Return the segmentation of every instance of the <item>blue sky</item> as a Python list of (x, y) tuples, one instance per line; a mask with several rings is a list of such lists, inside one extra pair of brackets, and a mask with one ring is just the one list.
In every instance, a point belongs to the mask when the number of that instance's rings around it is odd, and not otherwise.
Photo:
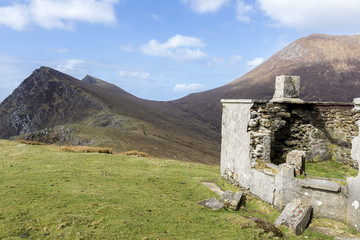
[(360, 1), (356, 0), (194, 0), (11, 0), (0, 0), (0, 101), (6, 98), (32, 71), (41, 66), (49, 66), (80, 79), (89, 74), (115, 84), (138, 97), (154, 100), (173, 100), (191, 93), (219, 87), (232, 81), (244, 74), (296, 39), (315, 33), (336, 34), (359, 34)]

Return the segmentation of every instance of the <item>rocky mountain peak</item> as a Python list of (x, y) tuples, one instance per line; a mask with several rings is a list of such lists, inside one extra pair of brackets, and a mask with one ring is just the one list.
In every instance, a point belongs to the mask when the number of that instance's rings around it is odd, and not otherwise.
[(81, 86), (76, 86), (76, 83), (81, 81), (50, 68), (46, 67), (41, 67), (37, 69), (16, 88), (13, 93), (0, 104), (0, 134), (0, 138), (7, 138), (15, 135), (24, 134), (51, 126), (56, 125), (56, 123), (62, 124), (82, 119), (92, 113), (89, 109), (97, 110), (102, 109), (101, 104), (94, 98), (90, 97), (82, 91)]

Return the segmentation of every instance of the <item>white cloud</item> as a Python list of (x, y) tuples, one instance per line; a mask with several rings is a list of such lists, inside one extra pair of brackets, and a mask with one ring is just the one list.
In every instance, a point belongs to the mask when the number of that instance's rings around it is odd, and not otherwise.
[(193, 11), (198, 13), (201, 14), (210, 13), (214, 13), (218, 11), (222, 6), (230, 2), (228, 1), (230, 0), (182, 0), (182, 2), (188, 5)]
[(2, 24), (8, 27), (12, 28), (16, 30), (22, 30), (27, 24), (28, 26), (30, 16), (27, 7), (24, 5), (16, 4), (16, 2), (13, 6), (0, 7), (0, 24)]
[(137, 72), (121, 70), (120, 72), (119, 70), (119, 75), (124, 77), (131, 78), (138, 78), (145, 79), (150, 77), (150, 74), (147, 72)]
[(319, 32), (328, 31), (332, 33), (344, 33), (344, 31), (351, 31), (355, 33), (359, 32), (360, 10), (360, 1), (356, 0), (344, 0), (340, 1), (318, 0), (304, 1), (294, 0), (258, 0), (260, 8), (277, 24), (301, 30), (309, 30)]
[(192, 83), (190, 84), (176, 84), (174, 88), (174, 91), (177, 92), (190, 92), (197, 91), (203, 89), (204, 89), (205, 85), (197, 83)]
[(239, 0), (237, 0), (236, 7), (236, 18), (238, 21), (245, 22), (250, 22), (251, 20), (251, 18), (247, 15), (250, 13), (254, 11), (251, 5), (248, 5), (244, 3), (246, 2)]
[(154, 20), (160, 20), (160, 17), (156, 14), (151, 14), (150, 17)]
[(131, 44), (123, 46), (120, 46), (119, 50), (123, 52), (135, 52), (137, 50), (136, 47)]
[(0, 23), (16, 30), (23, 30), (31, 24), (35, 24), (47, 29), (57, 28), (70, 30), (74, 28), (74, 23), (77, 21), (82, 21), (92, 23), (106, 23), (108, 24), (116, 22), (114, 6), (119, 0), (61, 0), (63, 1), (55, 0), (29, 0), (22, 4), (14, 3), (13, 5), (0, 7)]
[(70, 71), (75, 70), (75, 69), (78, 65), (86, 63), (84, 60), (76, 59), (70, 59), (68, 60), (67, 60), (63, 63), (57, 65), (56, 69), (62, 72)]
[(47, 47), (44, 49), (50, 52), (59, 53), (65, 53), (69, 52), (69, 49), (67, 48), (53, 48)]
[(234, 64), (242, 60), (243, 57), (240, 55), (235, 55), (231, 57), (229, 61), (231, 64)]
[(151, 40), (146, 44), (141, 47), (141, 52), (146, 55), (154, 56), (167, 57), (172, 58), (178, 60), (183, 60), (198, 59), (202, 58), (207, 55), (197, 47), (203, 47), (204, 43), (198, 38), (179, 35), (177, 35), (169, 39), (165, 43), (161, 43), (154, 39)]
[(206, 62), (206, 66), (209, 67), (218, 67), (218, 66), (223, 64), (227, 61), (224, 58), (214, 57), (209, 59)]
[(250, 69), (251, 67), (251, 69), (256, 67), (265, 61), (263, 60), (265, 59), (258, 57), (254, 58), (253, 60), (249, 61), (248, 60), (246, 64)]
[(234, 55), (227, 59), (218, 57), (214, 57), (208, 58), (206, 62), (205, 61), (206, 67), (212, 68), (216, 68), (220, 66), (220, 65), (229, 64), (235, 64), (242, 60), (243, 57), (240, 55)]

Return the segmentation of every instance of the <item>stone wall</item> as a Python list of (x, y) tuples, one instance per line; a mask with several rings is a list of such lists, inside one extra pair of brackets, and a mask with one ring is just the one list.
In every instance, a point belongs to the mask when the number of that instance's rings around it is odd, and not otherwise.
[(291, 150), (300, 150), (305, 151), (305, 157), (307, 161), (322, 161), (332, 159), (352, 166), (358, 168), (358, 162), (351, 158), (351, 142), (358, 132), (358, 127), (355, 122), (359, 116), (352, 111), (353, 105), (344, 103), (317, 103), (307, 102), (299, 103), (254, 101), (251, 111), (251, 117), (249, 122), (248, 131), (250, 134), (250, 146), (251, 164), (253, 168), (260, 161), (268, 163), (274, 163), (278, 165), (285, 162), (286, 156)]
[(265, 201), (274, 205), (280, 209), (293, 200), (298, 199), (302, 202), (313, 207), (315, 216), (327, 217), (347, 222), (360, 232), (360, 176), (347, 178), (346, 185), (342, 186), (335, 182), (318, 179), (301, 179), (295, 177), (295, 167), (287, 163), (283, 163), (286, 155), (293, 150), (303, 150), (308, 161), (317, 160), (327, 160), (332, 158), (347, 164), (358, 167), (360, 160), (360, 145), (359, 126), (360, 108), (353, 110), (352, 104), (302, 102), (296, 101), (271, 102), (248, 100), (222, 100), (223, 105), (221, 167), (221, 175), (226, 179), (247, 189)]

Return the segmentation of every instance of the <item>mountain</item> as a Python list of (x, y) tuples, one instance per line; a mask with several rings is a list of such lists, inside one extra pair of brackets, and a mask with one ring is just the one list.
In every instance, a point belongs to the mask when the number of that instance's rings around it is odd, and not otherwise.
[(84, 144), (109, 146), (118, 151), (138, 150), (146, 152), (153, 156), (215, 164), (219, 162), (219, 133), (210, 125), (203, 122), (191, 113), (181, 109), (170, 102), (147, 101), (136, 97), (116, 86), (91, 76), (86, 76), (82, 81), (47, 67), (37, 69), (15, 89), (13, 93), (0, 104), (0, 138), (7, 138), (18, 135), (24, 135), (27, 139), (47, 142)]
[(303, 100), (352, 102), (354, 97), (360, 97), (360, 36), (334, 36), (319, 34), (313, 34), (292, 43), (243, 76), (224, 86), (204, 92), (192, 94), (178, 100), (166, 102), (150, 101), (138, 98), (116, 86), (89, 75), (80, 80), (47, 67), (42, 67), (36, 70), (7, 98), (0, 105), (0, 138), (9, 138), (17, 135), (30, 140), (37, 140), (50, 143), (103, 146), (111, 147), (116, 151), (138, 150), (146, 152), (154, 156), (213, 164), (219, 163), (220, 150), (221, 106), (220, 99), (225, 98), (236, 98), (271, 99), (274, 91), (275, 77), (279, 75), (298, 75), (301, 79), (301, 89), (300, 96)]
[(352, 102), (354, 97), (360, 97), (360, 35), (348, 36), (335, 36), (320, 34), (312, 34), (310, 36), (297, 40), (272, 56), (260, 65), (248, 73), (224, 86), (211, 90), (199, 93), (191, 94), (174, 102), (174, 104), (187, 111), (191, 111), (205, 121), (220, 129), (221, 115), (221, 105), (220, 100), (223, 98), (252, 99), (271, 99), (274, 93), (275, 77), (279, 75), (295, 75), (300, 76), (301, 85), (300, 96), (303, 100), (322, 101)]

